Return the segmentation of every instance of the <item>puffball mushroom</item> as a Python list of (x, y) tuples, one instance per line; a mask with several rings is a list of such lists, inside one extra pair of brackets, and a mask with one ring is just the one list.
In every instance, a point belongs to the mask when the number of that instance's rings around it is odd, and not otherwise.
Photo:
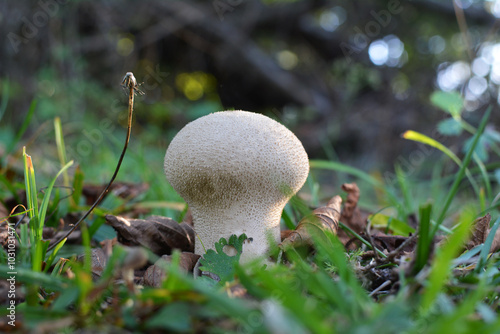
[(265, 254), (268, 249), (268, 239), (280, 243), (280, 220), (282, 211), (286, 203), (303, 185), (306, 180), (309, 170), (308, 156), (298, 138), (283, 125), (263, 115), (245, 111), (221, 111), (204, 116), (186, 125), (174, 138), (167, 149), (164, 165), (166, 176), (171, 185), (185, 200), (191, 209), (195, 230), (203, 244), (196, 240), (195, 253), (204, 254), (204, 247), (210, 250), (221, 237), (228, 238), (233, 234), (240, 235), (245, 233), (248, 238), (243, 247), (241, 259), (243, 261)]

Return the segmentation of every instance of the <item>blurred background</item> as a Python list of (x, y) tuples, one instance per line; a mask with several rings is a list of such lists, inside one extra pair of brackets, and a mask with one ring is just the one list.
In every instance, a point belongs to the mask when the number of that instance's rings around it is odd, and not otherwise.
[[(0, 152), (2, 167), (22, 171), (22, 145), (32, 155), (38, 173), (53, 177), (60, 168), (55, 142), (53, 121), (56, 116), (61, 119), (68, 159), (73, 159), (86, 175), (86, 182), (99, 184), (108, 181), (120, 154), (126, 130), (127, 97), (120, 84), (126, 72), (133, 71), (145, 95), (136, 98), (133, 132), (129, 150), (118, 178), (125, 181), (166, 183), (162, 172), (164, 152), (176, 132), (191, 120), (215, 111), (230, 109), (241, 109), (262, 113), (282, 122), (299, 137), (311, 158), (338, 161), (371, 173), (392, 170), (396, 164), (410, 169), (431, 166), (439, 154), (401, 138), (403, 132), (412, 129), (437, 139), (459, 154), (470, 135), (462, 130), (455, 119), (431, 102), (431, 95), (441, 91), (460, 98), (464, 106), (459, 116), (476, 127), (487, 104), (495, 106), (483, 147), (500, 138), (494, 126), (499, 124), (500, 46), (499, 25), (500, 1), (464, 0), (449, 1), (419, 0), (410, 1), (246, 0), (133, 1), (41, 0), (40, 1), (0, 1), (0, 96)], [(330, 172), (328, 181), (336, 182)]]

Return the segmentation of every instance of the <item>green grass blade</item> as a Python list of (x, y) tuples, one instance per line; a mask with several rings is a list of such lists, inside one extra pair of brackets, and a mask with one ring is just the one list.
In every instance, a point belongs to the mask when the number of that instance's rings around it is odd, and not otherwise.
[(359, 178), (376, 187), (383, 187), (382, 183), (378, 180), (367, 173), (359, 169), (337, 162), (332, 161), (316, 160), (310, 160), (309, 163), (311, 169), (321, 169), (332, 170), (345, 173)]
[(74, 206), (78, 206), (79, 205), (83, 190), (83, 186), (84, 176), (83, 172), (81, 171), (79, 167), (77, 167), (73, 176), (73, 186), (72, 201)]
[(287, 206), (283, 211), (281, 217), (283, 220), (286, 226), (289, 230), (294, 230), (296, 226), (296, 225), (291, 217), (291, 215), (287, 212), (288, 210), (292, 211), (292, 209), (291, 208)]
[(21, 261), (19, 262), (23, 263), (27, 263), (27, 260), (29, 251), (30, 237), (29, 238), (30, 233), (28, 233), (28, 228), (27, 224), (21, 224), (20, 227), (20, 255), (19, 257)]
[(488, 173), (484, 164), (478, 157), (475, 153), (473, 156), (474, 161), (477, 165), (479, 168), (480, 173), (482, 177), (486, 191), (486, 196), (489, 202), (490, 201), (492, 200), (492, 192), (490, 179)]
[(425, 266), (429, 258), (432, 240), (432, 236), (430, 234), (432, 204), (427, 204), (420, 207), (419, 211), (420, 221), (416, 253), (415, 264), (413, 268), (413, 274), (416, 274), (422, 270)]
[(450, 205), (453, 199), (458, 191), (458, 188), (465, 174), (467, 168), (472, 158), (474, 151), (485, 128), (493, 107), (490, 106), (483, 117), (477, 131), (475, 135), (471, 146), (466, 154), (462, 165), (455, 177), (453, 185), (448, 193), (441, 211), (436, 222), (436, 226), (433, 230), (432, 236), (435, 235), (439, 227), (443, 222)]
[(439, 294), (448, 281), (448, 277), (452, 269), (451, 265), (453, 260), (463, 247), (469, 235), (471, 225), (474, 220), (474, 212), (470, 210), (460, 219), (461, 223), (457, 227), (452, 235), (448, 239), (446, 243), (436, 252), (435, 260), (433, 261), (427, 283), (427, 286), (423, 294), (421, 302), (421, 308), (424, 314), (428, 312)]
[(48, 270), (52, 265), (56, 257), (58, 252), (63, 246), (67, 240), (68, 239), (63, 239), (53, 250), (46, 261), (46, 265), (44, 271), (45, 272), (49, 271)]
[[(59, 160), (60, 160), (61, 166), (65, 166), (67, 160), (63, 134), (60, 117), (56, 117), (54, 120), (55, 137), (56, 141), (57, 148)], [(63, 174), (64, 186), (69, 187), (69, 177), (67, 171), (65, 170)]]
[(50, 196), (55, 183), (58, 177), (72, 165), (73, 165), (73, 161), (70, 161), (62, 168), (52, 180), (49, 185), (46, 189), (46, 192), (42, 201), (39, 213), (39, 221), (38, 232), (41, 239), (46, 215), (50, 199)]
[[(36, 216), (38, 212), (38, 206), (37, 195), (36, 182), (35, 178), (34, 169), (31, 157), (26, 152), (25, 147), (23, 147), (24, 168), (25, 176), (25, 188), (29, 213), (28, 212), (29, 217), (33, 220)], [(34, 228), (33, 224), (37, 223), (34, 221), (30, 222), (30, 227)]]
[(32, 267), (33, 271), (38, 272), (40, 272), (42, 267), (42, 263), (45, 257), (46, 252), (50, 242), (39, 239), (37, 239), (31, 249), (32, 249)]

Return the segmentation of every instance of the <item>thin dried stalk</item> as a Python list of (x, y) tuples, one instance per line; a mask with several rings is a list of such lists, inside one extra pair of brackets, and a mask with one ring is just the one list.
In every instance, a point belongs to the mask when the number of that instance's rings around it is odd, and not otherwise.
[(125, 153), (127, 149), (130, 137), (131, 131), (133, 111), (134, 99), (135, 93), (144, 94), (143, 92), (138, 89), (138, 85), (136, 80), (132, 72), (127, 72), (122, 81), (122, 86), (126, 89), (128, 89), (129, 100), (128, 101), (128, 123), (126, 139), (121, 155), (118, 161), (117, 166), (112, 177), (107, 185), (98, 198), (89, 209), (74, 225), (67, 233), (66, 235), (50, 246), (49, 245), (48, 252), (54, 248), (60, 243), (68, 238), (71, 233), (77, 229), (81, 222), (85, 220), (88, 216), (103, 199), (108, 192), (117, 175), (122, 163)]

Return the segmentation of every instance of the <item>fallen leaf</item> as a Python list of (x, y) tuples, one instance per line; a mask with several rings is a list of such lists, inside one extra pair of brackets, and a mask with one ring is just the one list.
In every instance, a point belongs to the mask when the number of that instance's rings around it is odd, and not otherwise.
[(474, 222), (472, 228), (472, 234), (466, 246), (466, 249), (471, 249), (478, 245), (482, 244), (485, 242), (490, 230), (491, 215), (488, 213), (483, 217), (477, 218)]
[(491, 253), (498, 252), (496, 251), (500, 250), (500, 229), (497, 229), (497, 230), (494, 237), (490, 251)]
[(110, 215), (105, 215), (106, 221), (117, 231), (117, 238), (120, 243), (129, 246), (142, 246), (149, 249), (154, 253), (160, 256), (171, 254), (173, 249), (177, 249), (188, 252), (194, 252), (195, 232), (188, 224), (184, 223), (180, 224), (170, 218), (158, 216), (151, 216), (146, 219), (131, 219)]
[[(360, 195), (360, 191), (356, 183), (347, 183), (342, 185), (342, 190), (347, 192), (347, 197), (342, 210), (340, 220), (342, 223), (350, 228), (355, 232), (359, 234), (363, 232), (366, 226), (366, 217), (363, 217), (357, 205)], [(345, 246), (351, 238), (344, 230), (340, 229), (338, 232), (338, 238)]]
[[(484, 217), (477, 218), (473, 224), (473, 228), (472, 235), (469, 241), (466, 246), (466, 249), (470, 249), (485, 242), (487, 237), (491, 231), (490, 224), (491, 220), (491, 216), (488, 212)], [(493, 253), (500, 250), (500, 229), (497, 229), (489, 252)]]
[(313, 241), (309, 232), (308, 229), (312, 227), (318, 228), (321, 230), (327, 230), (334, 234), (337, 234), (342, 200), (340, 196), (335, 196), (326, 204), (328, 205), (316, 209), (309, 215), (305, 217), (300, 221), (295, 230), (289, 232), (288, 234), (281, 244), (282, 247), (304, 245), (312, 245)]

